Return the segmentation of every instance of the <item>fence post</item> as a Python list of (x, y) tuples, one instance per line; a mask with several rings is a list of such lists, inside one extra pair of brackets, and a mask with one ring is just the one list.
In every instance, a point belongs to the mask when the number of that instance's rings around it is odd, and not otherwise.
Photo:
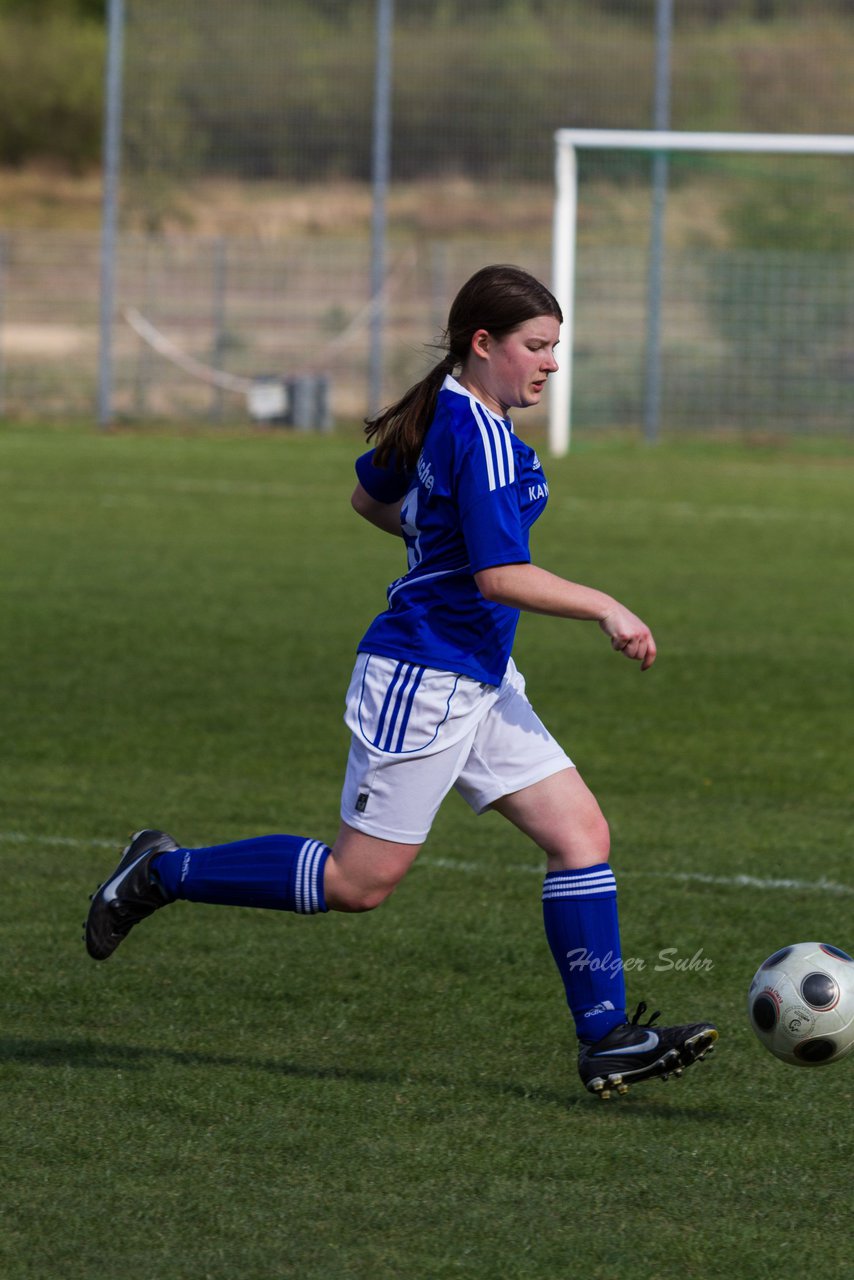
[[(221, 235), (213, 241), (213, 323), (214, 337), (212, 347), (212, 365), (217, 370), (223, 370), (226, 348), (226, 311), (228, 260), (227, 255), (227, 240)], [(224, 393), (222, 387), (214, 387), (209, 414), (211, 422), (221, 422), (224, 415)]]
[(5, 386), (5, 378), (6, 374), (4, 356), (3, 332), (6, 310), (7, 275), (6, 271), (8, 239), (7, 233), (0, 233), (0, 417), (4, 416), (6, 407)]
[[(660, 429), (661, 407), (661, 319), (663, 286), (664, 230), (668, 176), (668, 158), (663, 152), (655, 152), (653, 160), (653, 199), (648, 278), (645, 397), (644, 406), (644, 436), (648, 443), (656, 442)], [(673, 22), (673, 0), (656, 0), (656, 54), (654, 128), (660, 131), (669, 129), (670, 107), (670, 58)]]
[(108, 0), (108, 36), (105, 81), (102, 224), (101, 235), (100, 332), (98, 382), (98, 422), (105, 428), (112, 420), (113, 353), (112, 338), (115, 290), (118, 210), (118, 192), (121, 144), (122, 74), (124, 36), (124, 0)]
[(375, 92), (373, 127), (373, 194), (372, 217), (370, 343), (368, 399), (370, 416), (378, 412), (382, 402), (383, 362), (383, 344), (385, 313), (383, 294), (385, 271), (386, 205), (390, 167), (392, 33), (394, 21), (394, 0), (377, 0)]

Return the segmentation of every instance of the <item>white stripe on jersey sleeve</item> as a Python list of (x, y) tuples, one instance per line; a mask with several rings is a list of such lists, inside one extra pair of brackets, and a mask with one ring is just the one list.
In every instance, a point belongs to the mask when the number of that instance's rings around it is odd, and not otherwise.
[(480, 419), (475, 406), (473, 405), (473, 413), (481, 435), (487, 469), (488, 482), (490, 491), (494, 491), (496, 487), (495, 475), (492, 458), (492, 453), (486, 426)]
[(479, 429), (483, 445), (490, 492), (515, 482), (515, 466), (511, 438), (506, 426), (501, 420), (497, 419), (472, 398), (471, 404), (474, 417)]
[(507, 460), (508, 476), (508, 484), (514, 483), (515, 479), (515, 461), (512, 443), (512, 434), (502, 422), (500, 430), (502, 441), (504, 445)]
[(491, 433), (495, 451), (495, 456), (497, 461), (498, 479), (498, 487), (505, 487), (508, 482), (506, 474), (505, 458), (500, 431), (493, 420), (488, 419), (487, 424)]

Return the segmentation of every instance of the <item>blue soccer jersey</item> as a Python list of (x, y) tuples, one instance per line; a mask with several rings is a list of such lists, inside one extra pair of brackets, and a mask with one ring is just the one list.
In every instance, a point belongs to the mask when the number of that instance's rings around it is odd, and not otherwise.
[(401, 520), (408, 558), (408, 571), (387, 588), (388, 609), (374, 620), (359, 645), (358, 650), (463, 674), (493, 686), (502, 682), (520, 613), (517, 609), (483, 599), (472, 575), (481, 569), (504, 564), (530, 562), (529, 529), (545, 507), (549, 488), (535, 451), (514, 434), (511, 422), (493, 413), (449, 375), (439, 393), (436, 410), (414, 472), (373, 466), (373, 449), (356, 460), (356, 469), (361, 486), (376, 500), (391, 503), (403, 498)]

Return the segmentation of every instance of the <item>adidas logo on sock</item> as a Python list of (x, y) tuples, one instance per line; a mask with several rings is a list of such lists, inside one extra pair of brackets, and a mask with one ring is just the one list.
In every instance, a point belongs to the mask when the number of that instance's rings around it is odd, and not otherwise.
[(614, 1011), (615, 1007), (612, 1002), (607, 1000), (598, 1004), (586, 1012), (583, 1016), (585, 1019), (603, 1012)]

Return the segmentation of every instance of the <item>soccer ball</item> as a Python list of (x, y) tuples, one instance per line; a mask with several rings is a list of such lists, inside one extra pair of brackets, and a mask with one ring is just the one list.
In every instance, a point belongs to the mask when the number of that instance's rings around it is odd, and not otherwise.
[(751, 1024), (762, 1045), (783, 1062), (799, 1066), (818, 1066), (841, 1060), (854, 1048), (854, 959), (842, 950), (825, 943), (807, 942), (786, 947), (774, 953), (760, 966), (751, 983), (748, 996), (748, 1011)]

